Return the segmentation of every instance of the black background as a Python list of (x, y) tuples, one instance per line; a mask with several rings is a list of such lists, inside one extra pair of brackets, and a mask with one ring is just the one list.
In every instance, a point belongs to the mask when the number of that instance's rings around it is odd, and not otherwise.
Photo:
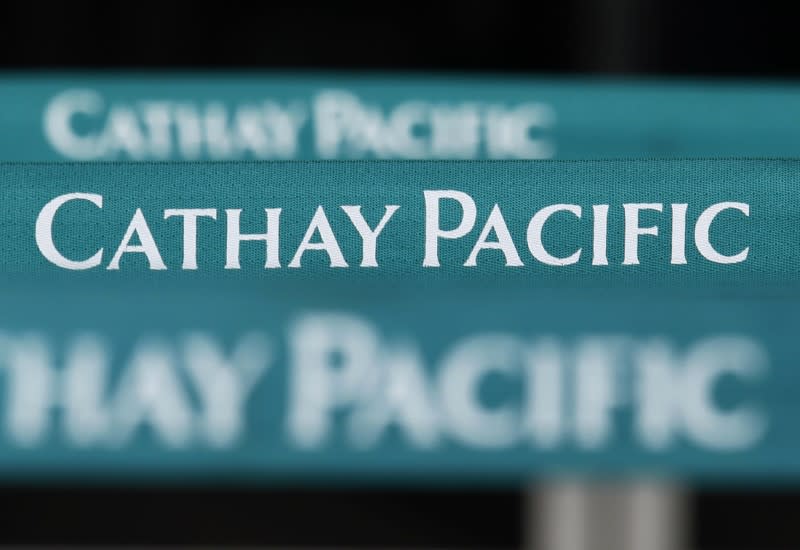
[[(227, 71), (313, 70), (334, 77), (342, 72), (498, 74), (657, 78), (777, 80), (800, 83), (800, 40), (798, 10), (791, 3), (691, 2), (660, 0), (567, 0), (548, 2), (376, 2), (368, 4), (325, 3), (175, 3), (109, 2), (102, 4), (7, 2), (0, 9), (0, 69), (12, 72), (70, 71), (116, 73), (133, 70), (170, 72), (208, 70), (215, 74)], [(522, 488), (395, 486), (360, 488), (305, 486), (300, 487), (222, 486), (211, 480), (202, 487), (128, 485), (78, 486), (25, 481), (0, 488), (0, 544), (160, 544), (252, 545), (513, 548), (522, 544), (523, 521), (529, 516)], [(723, 489), (692, 480), (693, 547), (714, 550), (800, 548), (800, 484), (795, 480), (779, 487)]]
[(7, 69), (38, 70), (43, 68), (148, 69), (293, 69), (466, 72), (515, 73), (650, 75), (795, 78), (800, 75), (797, 28), (800, 11), (793, 2), (711, 2), (679, 0), (565, 0), (546, 2), (374, 2), (369, 4), (285, 2), (240, 3), (234, 2), (185, 3), (112, 2), (97, 4), (70, 2), (6, 2), (1, 9), (3, 25), (0, 34), (0, 66)]

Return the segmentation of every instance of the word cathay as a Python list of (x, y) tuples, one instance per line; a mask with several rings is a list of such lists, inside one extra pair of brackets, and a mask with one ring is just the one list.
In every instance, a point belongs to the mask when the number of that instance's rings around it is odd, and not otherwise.
[[(403, 262), (424, 267), (497, 265), (520, 267), (537, 263), (554, 267), (584, 263), (592, 266), (629, 265), (658, 261), (665, 264), (687, 264), (690, 260), (726, 264), (744, 263), (750, 253), (742, 226), (750, 215), (750, 204), (732, 201), (703, 204), (648, 202), (619, 204), (551, 204), (524, 211), (524, 223), (520, 224), (520, 204), (506, 206), (515, 214), (507, 217), (500, 203), (481, 209), (469, 194), (455, 190), (423, 190), (423, 209), (414, 204), (316, 206), (308, 208), (301, 220), (286, 207), (258, 207), (248, 213), (239, 208), (164, 208), (156, 217), (134, 207), (125, 219), (126, 228), (114, 238), (114, 251), (110, 254), (90, 231), (104, 223), (103, 212), (75, 215), (76, 205), (102, 210), (108, 200), (101, 194), (74, 192), (52, 198), (39, 212), (35, 225), (35, 238), (40, 253), (50, 262), (63, 269), (82, 270), (99, 267), (116, 271), (127, 265), (122, 258), (139, 255), (150, 270), (214, 268), (214, 261), (226, 269), (242, 269), (241, 254), (258, 254), (258, 265), (266, 269), (303, 267), (303, 262), (317, 254), (329, 268), (378, 268), (389, 262)], [(161, 251), (182, 247), (182, 259), (169, 268)], [(56, 229), (70, 226), (69, 243), (80, 242), (79, 252), (64, 245)], [(266, 225), (264, 233), (248, 233), (241, 228), (244, 221)], [(639, 251), (647, 246), (661, 252), (644, 254)], [(218, 242), (225, 251), (208, 252)], [(154, 233), (154, 224), (166, 224)]]

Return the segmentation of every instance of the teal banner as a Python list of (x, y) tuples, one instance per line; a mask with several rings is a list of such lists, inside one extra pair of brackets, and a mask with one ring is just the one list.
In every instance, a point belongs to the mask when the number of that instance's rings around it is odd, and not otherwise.
[(596, 475), (649, 473), (737, 483), (771, 479), (785, 481), (800, 477), (798, 338), (797, 301), (773, 300), (756, 301), (561, 292), (440, 292), (423, 296), (400, 292), (274, 293), (267, 286), (222, 292), (171, 287), (160, 293), (84, 289), (2, 292), (0, 305), (5, 313), (0, 332), (0, 479), (63, 477), (94, 479), (118, 476), (200, 481), (234, 479), (257, 482), (408, 479), (512, 481), (562, 473)]
[(275, 160), (344, 159), (521, 159), (694, 156), (795, 156), (800, 142), (800, 93), (796, 86), (783, 84), (532, 79), (416, 76), (353, 76), (285, 74), (239, 75), (204, 74), (173, 76), (119, 74), (110, 76), (62, 74), (16, 76), (8, 74), (0, 78), (0, 160)]
[(0, 347), (0, 476), (134, 476), (264, 480), (349, 478), (518, 479), (566, 472), (594, 474), (646, 472), (730, 480), (800, 476), (797, 391), (798, 274), (800, 267), (799, 161), (773, 159), (659, 160), (455, 162), (23, 163), (0, 164), (0, 239), (3, 243)]
[(37, 164), (11, 163), (0, 166), (3, 198), (0, 238), (11, 250), (0, 258), (0, 270), (7, 281), (92, 282), (136, 281), (140, 285), (170, 281), (213, 281), (217, 286), (257, 281), (265, 286), (335, 282), (372, 284), (390, 290), (392, 285), (525, 288), (644, 288), (670, 291), (681, 288), (756, 294), (768, 292), (796, 292), (800, 264), (799, 202), (800, 160), (686, 160), (423, 162), (408, 161), (352, 162)]

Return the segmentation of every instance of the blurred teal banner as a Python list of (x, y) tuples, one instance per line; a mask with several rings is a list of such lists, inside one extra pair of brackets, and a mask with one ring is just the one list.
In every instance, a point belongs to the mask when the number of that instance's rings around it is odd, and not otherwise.
[(1, 121), (0, 160), (246, 160), (269, 159), (520, 159), (694, 156), (796, 156), (800, 145), (800, 88), (788, 84), (622, 81), (436, 76), (369, 76), (278, 74), (248, 75), (82, 75), (79, 74), (5, 75), (0, 80)]
[(0, 239), (3, 243), (0, 345), (0, 476), (133, 476), (263, 480), (356, 479), (517, 480), (535, 475), (660, 473), (735, 481), (800, 476), (797, 348), (800, 258), (800, 161), (759, 159), (593, 161), (374, 161), (135, 163), (1, 163)]
[(551, 292), (439, 292), (435, 295), (363, 291), (273, 293), (267, 285), (222, 292), (176, 287), (140, 294), (120, 289), (47, 289), (1, 293), (0, 360), (0, 479), (109, 479), (118, 476), (158, 480), (278, 482), (405, 480), (498, 482), (569, 473), (593, 476), (651, 474), (689, 477), (733, 483), (773, 480), (783, 482), (800, 477), (798, 334), (800, 325), (796, 300), (732, 300), (687, 296), (653, 297), (632, 293)]

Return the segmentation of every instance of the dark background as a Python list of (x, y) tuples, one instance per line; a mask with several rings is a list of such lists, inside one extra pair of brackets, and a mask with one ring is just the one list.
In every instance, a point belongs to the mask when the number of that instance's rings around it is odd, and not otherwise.
[[(376, 2), (368, 4), (250, 3), (219, 2), (190, 4), (118, 2), (95, 5), (73, 3), (7, 2), (0, 9), (0, 69), (13, 72), (68, 71), (115, 73), (133, 70), (162, 71), (228, 71), (311, 70), (335, 76), (339, 72), (442, 73), (537, 76), (780, 80), (800, 84), (799, 10), (790, 3), (750, 2), (685, 2), (677, 0), (564, 0), (513, 4), (500, 2)], [(386, 486), (355, 489), (341, 486), (223, 486), (211, 480), (204, 486), (120, 484), (113, 486), (76, 486), (65, 480), (63, 484), (21, 482), (0, 487), (0, 544), (159, 544), (339, 546), (514, 548), (523, 544), (523, 522), (530, 516), (523, 487)], [(693, 548), (726, 550), (800, 548), (800, 484), (797, 480), (778, 486), (725, 489), (689, 479)]]
[(456, 1), (351, 3), (263, 2), (156, 3), (123, 1), (94, 4), (71, 2), (6, 2), (0, 10), (3, 23), (0, 35), (0, 67), (26, 70), (78, 68), (133, 69), (297, 69), (516, 73), (650, 75), (796, 78), (800, 73), (797, 30), (800, 11), (793, 2), (653, 0), (561, 0), (544, 2)]

